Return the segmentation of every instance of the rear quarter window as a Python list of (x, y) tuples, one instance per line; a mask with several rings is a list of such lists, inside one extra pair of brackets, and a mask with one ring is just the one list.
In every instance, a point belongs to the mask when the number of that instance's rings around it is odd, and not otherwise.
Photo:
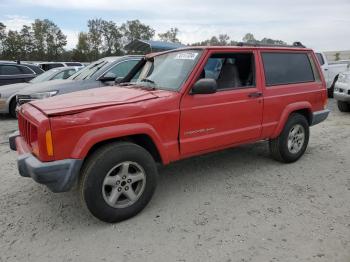
[(263, 52), (262, 57), (265, 74), (265, 81), (267, 86), (290, 84), (302, 83), (307, 82), (314, 82), (315, 79), (312, 67), (307, 53), (291, 53)]

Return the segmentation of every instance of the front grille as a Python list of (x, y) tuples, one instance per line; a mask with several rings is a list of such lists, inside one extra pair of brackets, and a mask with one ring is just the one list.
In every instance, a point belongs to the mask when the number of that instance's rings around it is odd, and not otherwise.
[(28, 146), (32, 147), (32, 144), (37, 141), (37, 127), (29, 122), (20, 112), (18, 115), (18, 122), (20, 134), (24, 139), (28, 145)]

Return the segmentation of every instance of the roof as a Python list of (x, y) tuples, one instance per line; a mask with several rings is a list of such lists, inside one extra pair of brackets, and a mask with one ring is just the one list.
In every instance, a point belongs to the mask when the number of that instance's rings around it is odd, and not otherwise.
[(273, 46), (275, 47), (269, 46), (188, 46), (180, 48), (161, 52), (157, 52), (151, 53), (146, 55), (147, 58), (151, 58), (159, 55), (168, 53), (181, 51), (198, 50), (213, 50), (211, 49), (220, 50), (230, 50), (234, 49), (235, 51), (240, 50), (245, 51), (262, 49), (263, 50), (274, 50), (289, 51), (287, 52), (294, 51), (299, 51), (303, 52), (307, 51), (311, 51), (313, 50), (308, 48), (294, 47), (289, 47)]
[(135, 40), (125, 46), (125, 50), (126, 49), (133, 52), (139, 52), (144, 53), (157, 52), (164, 51), (185, 47), (185, 45), (178, 43), (166, 42), (162, 41), (146, 40)]

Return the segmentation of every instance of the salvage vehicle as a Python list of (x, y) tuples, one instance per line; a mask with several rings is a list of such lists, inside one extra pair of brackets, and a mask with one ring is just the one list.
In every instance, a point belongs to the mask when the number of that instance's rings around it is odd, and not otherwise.
[(18, 92), (17, 97), (17, 105), (19, 106), (30, 101), (47, 98), (54, 96), (88, 89), (101, 87), (109, 85), (114, 85), (116, 79), (125, 77), (129, 72), (140, 60), (143, 56), (122, 56), (120, 57), (106, 57), (92, 63), (67, 79), (68, 80), (56, 80), (42, 83), (38, 83), (27, 87)]
[(341, 112), (350, 112), (350, 71), (345, 72), (341, 73), (340, 72), (338, 80), (335, 85), (334, 94), (334, 99), (338, 101), (337, 102), (338, 107)]
[(17, 104), (16, 99), (16, 94), (21, 90), (34, 84), (35, 84), (51, 80), (66, 79), (78, 71), (79, 71), (80, 67), (64, 67), (62, 68), (55, 68), (45, 72), (41, 74), (29, 81), (24, 83), (20, 83), (0, 86), (0, 113), (5, 114), (9, 114), (15, 118), (16, 116), (16, 108)]
[(332, 98), (333, 96), (334, 88), (340, 73), (349, 70), (350, 62), (350, 61), (335, 62), (331, 63), (328, 60), (326, 56), (323, 52), (317, 52), (316, 55), (321, 66), (324, 76), (325, 79), (328, 92), (328, 97)]
[(311, 49), (298, 47), (279, 47), (247, 46), (211, 47), (193, 47), (149, 55), (133, 68), (120, 85), (88, 90), (28, 103), (20, 107), (19, 115), (19, 131), (9, 136), (10, 148), (18, 152), (18, 168), (21, 176), (30, 177), (37, 182), (45, 185), (53, 192), (69, 191), (78, 181), (83, 202), (94, 216), (106, 222), (115, 222), (130, 218), (140, 212), (149, 202), (156, 188), (158, 176), (156, 162), (165, 165), (178, 160), (256, 141), (268, 140), (272, 158), (288, 164), (297, 161), (304, 153), (309, 142), (310, 127), (323, 121), (328, 117), (326, 84), (316, 57)]
[(34, 65), (28, 64), (19, 64), (12, 62), (1, 62), (0, 65), (0, 86), (10, 84), (27, 82), (44, 72), (43, 70), (38, 67)]

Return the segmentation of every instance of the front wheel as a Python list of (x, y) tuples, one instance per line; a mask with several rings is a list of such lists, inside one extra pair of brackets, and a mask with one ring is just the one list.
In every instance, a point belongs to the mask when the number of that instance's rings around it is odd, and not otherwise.
[(134, 216), (140, 212), (149, 202), (155, 190), (157, 182), (157, 170), (155, 162), (149, 152), (143, 148), (135, 144), (127, 142), (121, 142), (117, 143), (112, 143), (102, 147), (90, 156), (83, 168), (80, 184), (80, 190), (82, 198), (88, 209), (94, 216), (103, 221), (111, 223), (118, 222)]
[(277, 160), (281, 162), (289, 163), (297, 161), (304, 153), (307, 147), (309, 139), (309, 125), (307, 119), (302, 115), (297, 113), (293, 113), (289, 118), (281, 134), (277, 138), (270, 140), (269, 144), (272, 157)]

